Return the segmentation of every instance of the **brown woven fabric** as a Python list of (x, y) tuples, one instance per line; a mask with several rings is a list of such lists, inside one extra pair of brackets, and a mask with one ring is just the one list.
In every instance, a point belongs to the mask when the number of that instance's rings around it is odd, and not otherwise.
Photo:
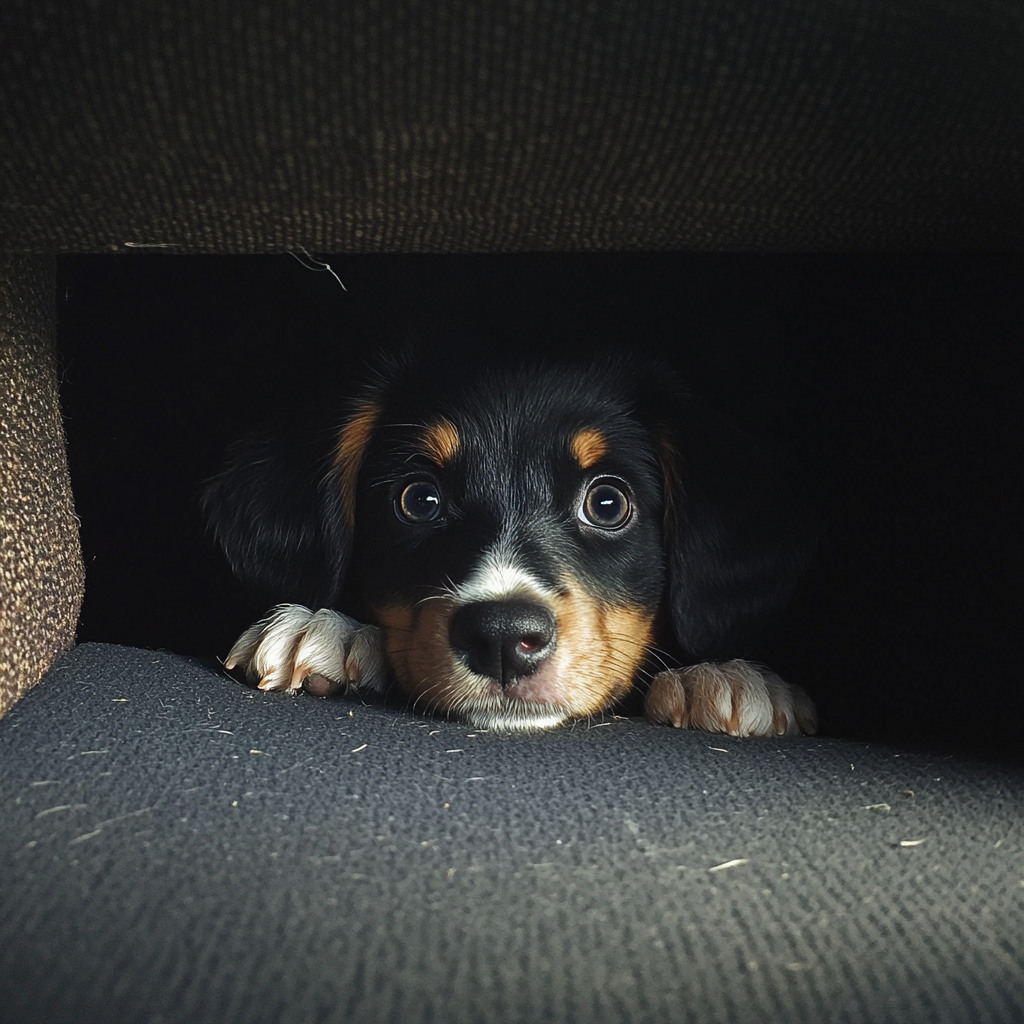
[(1020, 248), (1024, 239), (1024, 7), (1004, 0), (624, 0), (481, 3), (477, 0), (320, 2), (315, 0), (183, 0), (170, 4), (5, 0), (0, 15), (0, 246), (43, 252), (115, 251), (156, 245), (178, 251), (265, 252), (300, 246), (326, 252), (417, 252), (652, 249), (753, 250)]
[(39, 257), (0, 257), (0, 715), (26, 690), (36, 684), (55, 658), (72, 644), (83, 593), (83, 569), (73, 506), (57, 390), (53, 306), (53, 260)]

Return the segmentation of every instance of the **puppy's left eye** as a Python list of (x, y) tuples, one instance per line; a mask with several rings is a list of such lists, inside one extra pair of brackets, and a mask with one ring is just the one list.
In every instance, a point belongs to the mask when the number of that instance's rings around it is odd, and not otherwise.
[(426, 480), (418, 480), (406, 485), (395, 502), (395, 510), (398, 517), (408, 523), (419, 524), (430, 522), (438, 518), (441, 513), (441, 496), (438, 488), (433, 482)]
[(616, 483), (608, 480), (600, 480), (591, 485), (585, 495), (577, 514), (579, 519), (586, 524), (606, 530), (615, 530), (625, 525), (631, 517), (632, 507), (629, 497)]

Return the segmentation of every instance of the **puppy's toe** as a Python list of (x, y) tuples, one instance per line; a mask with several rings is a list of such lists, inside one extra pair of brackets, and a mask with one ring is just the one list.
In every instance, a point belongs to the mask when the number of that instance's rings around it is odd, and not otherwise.
[(315, 695), (324, 696), (346, 689), (383, 689), (385, 680), (382, 633), (378, 628), (364, 625), (330, 609), (321, 609), (314, 613), (303, 605), (278, 605), (268, 616), (245, 631), (236, 642), (225, 661), (225, 668), (241, 667), (250, 680), (258, 683), (260, 689), (296, 692), (301, 688)]
[(652, 681), (645, 703), (645, 713), (651, 721), (680, 728), (693, 728), (739, 736), (813, 734), (817, 728), (817, 719), (813, 703), (803, 690), (785, 682), (769, 670), (741, 660), (720, 663), (706, 663), (659, 673)]

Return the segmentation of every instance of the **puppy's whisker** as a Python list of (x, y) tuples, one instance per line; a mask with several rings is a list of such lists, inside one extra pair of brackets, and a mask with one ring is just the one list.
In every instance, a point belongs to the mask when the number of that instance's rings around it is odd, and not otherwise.
[(607, 632), (608, 638), (614, 641), (624, 643), (636, 647), (642, 647), (646, 648), (650, 645), (645, 641), (629, 634), (616, 632)]
[(458, 599), (458, 588), (452, 579), (446, 575), (445, 582), (438, 587), (439, 592), (429, 597), (421, 600), (440, 599), (453, 601)]
[(651, 646), (648, 650), (648, 656), (656, 661), (661, 665), (662, 669), (667, 671), (672, 669), (676, 660), (660, 649), (655, 646)]
[[(417, 710), (422, 703), (425, 707), (429, 707), (429, 699), (433, 693), (441, 689), (444, 685), (444, 681), (440, 681), (428, 686), (418, 692), (412, 703), (412, 709)], [(422, 686), (428, 682), (427, 678), (423, 678), (420, 684)]]

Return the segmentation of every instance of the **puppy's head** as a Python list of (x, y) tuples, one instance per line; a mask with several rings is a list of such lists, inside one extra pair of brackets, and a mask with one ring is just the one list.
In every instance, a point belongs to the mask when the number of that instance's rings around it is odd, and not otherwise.
[(482, 727), (539, 728), (595, 713), (627, 692), (649, 646), (664, 580), (661, 534), (662, 484), (650, 433), (631, 415), (627, 401), (605, 372), (531, 367), (490, 371), (464, 377), (419, 367), (365, 398), (342, 429), (331, 473), (354, 537), (350, 584), (367, 617), (384, 627), (389, 661), (400, 687), (418, 704), (455, 713)]
[[(418, 705), (457, 715), (480, 727), (535, 730), (601, 711), (628, 692), (653, 643), (656, 618), (663, 607), (683, 650), (698, 657), (717, 653), (758, 602), (747, 586), (769, 563), (760, 547), (732, 558), (734, 529), (696, 474), (700, 461), (689, 454), (689, 438), (702, 432), (678, 424), (687, 402), (654, 376), (612, 361), (584, 368), (523, 365), (468, 373), (422, 362), (392, 367), (361, 394), (313, 469), (308, 454), (266, 440), (249, 446), (207, 490), (207, 511), (240, 576), (274, 585), (274, 599), (326, 605), (340, 600), (344, 611), (384, 627), (389, 663), (399, 687)], [(703, 467), (722, 468), (712, 454)]]

